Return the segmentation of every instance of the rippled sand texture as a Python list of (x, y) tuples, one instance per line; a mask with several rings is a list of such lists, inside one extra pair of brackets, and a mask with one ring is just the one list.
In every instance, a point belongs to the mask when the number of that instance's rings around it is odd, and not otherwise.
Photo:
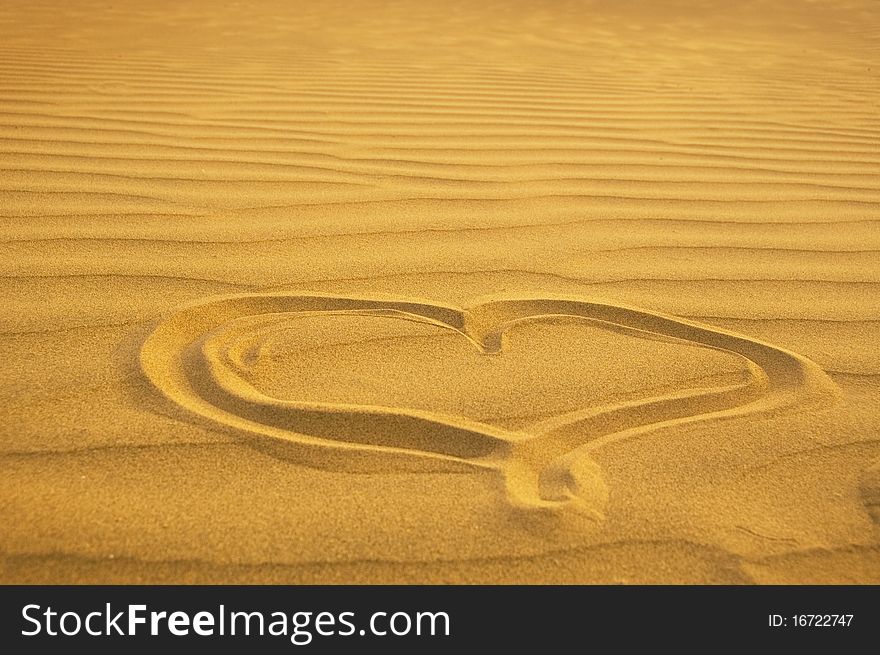
[(66, 3), (6, 2), (0, 13), (0, 332), (0, 541), (2, 582), (579, 582), (772, 583), (880, 582), (880, 13), (873, 2), (405, 2), (103, 3), (76, 0)]

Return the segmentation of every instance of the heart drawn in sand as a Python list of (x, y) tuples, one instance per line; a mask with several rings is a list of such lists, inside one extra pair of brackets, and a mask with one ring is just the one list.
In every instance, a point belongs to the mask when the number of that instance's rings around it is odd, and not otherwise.
[[(389, 298), (324, 295), (244, 294), (217, 297), (182, 307), (159, 323), (143, 343), (139, 359), (144, 374), (164, 396), (191, 414), (234, 431), (274, 455), (313, 466), (382, 471), (413, 467), (414, 460), (499, 471), (507, 500), (516, 508), (555, 516), (566, 509), (590, 520), (600, 519), (607, 495), (600, 471), (590, 453), (611, 441), (629, 438), (672, 424), (711, 420), (779, 409), (792, 405), (835, 398), (836, 388), (819, 366), (795, 353), (740, 335), (655, 312), (608, 303), (565, 297), (493, 297), (466, 308)], [(636, 336), (658, 337), (733, 354), (742, 360), (749, 375), (745, 383), (710, 389), (687, 390), (603, 406), (574, 408), (515, 430), (447, 412), (349, 402), (338, 398), (330, 402), (278, 398), (253, 385), (241, 371), (247, 367), (249, 334), (281, 329), (287, 321), (305, 316), (341, 315), (413, 321), (457, 333), (483, 355), (504, 352), (506, 334), (519, 323), (568, 317)]]

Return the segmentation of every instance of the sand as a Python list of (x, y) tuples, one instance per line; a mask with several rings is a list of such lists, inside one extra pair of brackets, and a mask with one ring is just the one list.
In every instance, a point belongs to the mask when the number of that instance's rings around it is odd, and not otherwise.
[(880, 38), (880, 15), (873, 1), (463, 2), (259, 2), (35, 3), (15, 0), (0, 13), (0, 360), (0, 582), (448, 583), (880, 583)]

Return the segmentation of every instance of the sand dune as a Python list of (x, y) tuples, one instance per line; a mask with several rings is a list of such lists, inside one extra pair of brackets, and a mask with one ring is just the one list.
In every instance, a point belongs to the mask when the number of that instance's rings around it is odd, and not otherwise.
[(876, 402), (880, 369), (880, 133), (877, 13), (871, 2), (664, 0), (660, 2), (356, 2), (228, 4), (154, 1), (137, 7), (80, 0), (63, 5), (13, 2), (0, 19), (0, 325), (2, 582), (880, 582), (880, 418)]

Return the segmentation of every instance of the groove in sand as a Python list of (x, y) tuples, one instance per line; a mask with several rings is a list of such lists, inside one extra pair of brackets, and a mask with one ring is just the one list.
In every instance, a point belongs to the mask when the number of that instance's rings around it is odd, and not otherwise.
[[(593, 518), (600, 518), (607, 490), (589, 453), (604, 444), (675, 424), (768, 412), (792, 405), (834, 401), (837, 388), (820, 367), (802, 356), (744, 336), (675, 317), (619, 305), (560, 297), (496, 297), (464, 309), (448, 305), (414, 301), (325, 295), (240, 294), (220, 297), (186, 306), (161, 322), (151, 333), (141, 348), (140, 363), (144, 374), (163, 395), (190, 412), (250, 436), (275, 455), (311, 465), (356, 470), (381, 470), (401, 461), (401, 456), (445, 459), (468, 466), (497, 469), (503, 477), (507, 499), (513, 507), (558, 513), (569, 507)], [(236, 363), (243, 355), (235, 350), (245, 331), (257, 329), (254, 323), (244, 328), (237, 321), (244, 317), (260, 317), (260, 330), (271, 330), (295, 314), (363, 314), (381, 320), (402, 319), (427, 323), (456, 331), (485, 356), (504, 352), (505, 331), (518, 322), (543, 320), (555, 316), (576, 317), (635, 336), (657, 335), (737, 355), (747, 362), (750, 378), (747, 383), (725, 388), (676, 393), (604, 407), (586, 408), (536, 423), (520, 431), (510, 431), (462, 417), (405, 408), (282, 400), (263, 394), (236, 372)]]

